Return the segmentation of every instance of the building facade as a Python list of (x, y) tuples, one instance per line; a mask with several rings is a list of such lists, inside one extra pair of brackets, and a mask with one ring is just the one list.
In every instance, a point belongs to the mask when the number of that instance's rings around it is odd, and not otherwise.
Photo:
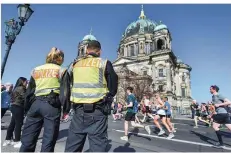
[[(151, 20), (146, 17), (142, 6), (141, 12), (139, 18), (135, 21), (129, 24), (125, 30), (120, 43), (117, 53), (117, 59), (113, 63), (114, 68), (119, 76), (119, 88), (118, 93), (116, 97), (117, 101), (121, 101), (124, 98), (117, 98), (124, 94), (125, 82), (127, 87), (128, 85), (135, 86), (135, 90), (140, 87), (136, 85), (145, 86), (145, 89), (140, 91), (152, 93), (158, 92), (157, 91), (163, 95), (168, 97), (169, 101), (175, 108), (183, 110), (188, 110), (192, 99), (191, 96), (191, 90), (190, 73), (192, 69), (189, 65), (183, 62), (177, 58), (172, 50), (171, 43), (172, 39), (171, 34), (169, 30), (166, 25), (161, 22), (156, 22)], [(138, 81), (129, 82), (129, 80), (140, 80)], [(138, 93), (139, 97), (143, 93)]]
[[(135, 21), (129, 24), (125, 30), (124, 34), (122, 36), (117, 53), (117, 57), (113, 64), (115, 70), (119, 77), (119, 85), (117, 94), (115, 98), (117, 102), (125, 102), (126, 98), (126, 86), (133, 86), (135, 90), (135, 93), (139, 100), (141, 99), (143, 94), (149, 94), (151, 98), (154, 102), (153, 97), (154, 93), (158, 92), (162, 95), (167, 96), (172, 106), (179, 111), (184, 113), (188, 111), (192, 100), (191, 95), (191, 88), (190, 73), (192, 69), (189, 65), (177, 58), (172, 50), (171, 44), (172, 40), (171, 34), (167, 26), (161, 22), (156, 22), (146, 17), (142, 6), (141, 12), (139, 18)], [(92, 31), (82, 39), (78, 46), (78, 56), (81, 57), (86, 53), (87, 42), (90, 40), (97, 40), (93, 34), (92, 36)]]

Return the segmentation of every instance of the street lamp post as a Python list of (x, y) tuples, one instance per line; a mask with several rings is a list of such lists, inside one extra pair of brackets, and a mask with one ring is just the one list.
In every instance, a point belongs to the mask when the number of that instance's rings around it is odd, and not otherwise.
[(10, 21), (5, 22), (6, 29), (5, 30), (6, 35), (5, 37), (6, 39), (5, 44), (7, 45), (6, 50), (6, 52), (4, 58), (2, 62), (1, 73), (1, 77), (2, 79), (5, 67), (12, 45), (15, 41), (16, 37), (20, 33), (22, 28), (28, 20), (33, 13), (34, 11), (31, 9), (29, 4), (19, 4), (18, 7), (18, 14), (20, 21), (18, 22), (13, 19), (9, 20)]

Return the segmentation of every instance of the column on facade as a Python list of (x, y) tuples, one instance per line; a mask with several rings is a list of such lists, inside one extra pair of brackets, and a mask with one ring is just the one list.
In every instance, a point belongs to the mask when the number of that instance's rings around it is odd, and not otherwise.
[(152, 44), (153, 42), (153, 51), (157, 50), (156, 49), (155, 40), (153, 40)]
[(124, 49), (124, 56), (127, 57), (127, 46), (125, 46)]
[(176, 73), (175, 79), (176, 83), (176, 95), (179, 96), (180, 96), (180, 80), (179, 73)]
[(172, 93), (175, 93), (175, 90), (174, 81), (175, 83), (174, 78), (174, 69), (172, 65), (171, 70), (171, 75), (172, 73), (171, 78), (171, 80), (173, 80), (172, 84), (171, 82), (172, 88), (171, 86)]
[(138, 50), (137, 45), (135, 42), (134, 44), (135, 56), (139, 55), (138, 54)]
[(186, 79), (187, 85), (186, 83), (187, 89), (187, 96), (190, 96), (191, 98), (191, 90), (190, 77), (189, 76), (190, 74), (188, 72)]
[(137, 41), (136, 45), (137, 55), (139, 54), (139, 43)]
[(127, 56), (129, 56), (129, 45), (127, 45)]
[(129, 48), (128, 51), (128, 55), (131, 56), (131, 44), (129, 44), (128, 47)]
[(164, 47), (169, 48), (170, 48), (169, 45), (170, 47), (169, 41), (169, 37), (167, 35), (166, 40), (166, 46)]
[(135, 46), (136, 48), (135, 43), (132, 44), (132, 50), (133, 48), (132, 53), (133, 51), (133, 56), (136, 56), (136, 53)]
[(153, 62), (152, 67), (152, 77), (154, 83), (156, 79), (156, 71), (155, 62)]
[(171, 91), (172, 87), (170, 86), (172, 86), (171, 79), (171, 67), (169, 66), (171, 66), (169, 62), (167, 62), (166, 65), (166, 71), (167, 75), (166, 73), (167, 77), (166, 75), (167, 79), (167, 91)]
[(159, 69), (156, 65), (155, 67), (155, 77), (158, 78), (159, 76)]
[(147, 42), (147, 54), (150, 54), (150, 42)]

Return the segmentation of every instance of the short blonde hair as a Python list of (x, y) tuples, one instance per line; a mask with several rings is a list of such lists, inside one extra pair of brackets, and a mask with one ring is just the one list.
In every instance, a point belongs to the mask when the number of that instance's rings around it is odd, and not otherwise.
[(55, 47), (51, 48), (51, 49), (46, 58), (46, 63), (53, 63), (54, 62), (59, 65), (63, 65), (62, 64), (64, 60), (64, 55), (63, 51), (60, 50)]

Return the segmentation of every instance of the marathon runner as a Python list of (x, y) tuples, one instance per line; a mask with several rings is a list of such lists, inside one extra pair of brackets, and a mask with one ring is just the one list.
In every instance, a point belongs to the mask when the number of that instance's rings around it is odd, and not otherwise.
[(154, 118), (151, 113), (150, 104), (150, 100), (149, 100), (147, 95), (144, 95), (143, 98), (143, 103), (145, 107), (145, 110), (143, 119), (144, 120), (140, 121), (144, 123), (145, 122), (147, 117), (149, 117), (153, 119), (154, 119)]
[(201, 117), (200, 110), (198, 103), (197, 104), (196, 100), (193, 100), (193, 101), (195, 105), (194, 106), (196, 113), (195, 111), (195, 115), (194, 120), (195, 124), (194, 128), (198, 128), (198, 122), (200, 115)]
[(175, 132), (176, 132), (172, 123), (171, 122), (171, 113), (172, 115), (171, 110), (171, 106), (169, 102), (168, 101), (168, 97), (164, 97), (163, 99), (164, 103), (164, 108), (166, 112), (166, 120), (168, 125), (174, 133)]
[(215, 110), (212, 115), (213, 121), (213, 128), (215, 131), (219, 142), (215, 144), (215, 146), (220, 148), (224, 148), (223, 140), (222, 139), (222, 135), (220, 129), (220, 127), (223, 123), (231, 132), (231, 121), (228, 113), (226, 109), (227, 107), (228, 109), (228, 105), (231, 105), (231, 101), (226, 98), (225, 98), (218, 93), (219, 89), (219, 87), (215, 85), (212, 85), (210, 88), (210, 92), (213, 96), (212, 97), (212, 103), (214, 104)]
[[(136, 114), (138, 109), (138, 104), (138, 103), (133, 93), (131, 92), (133, 92), (133, 88), (131, 87), (127, 87), (127, 93), (128, 95), (127, 100), (127, 104), (124, 106), (127, 108), (127, 112), (125, 116), (124, 131), (125, 129), (125, 136), (121, 137), (121, 141), (122, 140), (128, 141), (128, 125), (130, 121), (132, 123), (130, 124), (134, 127), (144, 128), (148, 133), (149, 135), (151, 132), (150, 128), (151, 127), (142, 125), (135, 123)], [(137, 108), (135, 108), (136, 106)]]
[(154, 123), (157, 127), (158, 129), (159, 127), (160, 131), (158, 134), (159, 136), (164, 134), (165, 132), (160, 125), (158, 121), (158, 119), (161, 119), (162, 122), (167, 129), (169, 133), (168, 137), (166, 138), (170, 139), (174, 137), (173, 131), (170, 128), (166, 122), (166, 113), (164, 109), (163, 110), (164, 104), (161, 99), (159, 95), (157, 94), (156, 93), (155, 97), (158, 103), (158, 107), (157, 105), (158, 108), (157, 115), (155, 115), (154, 119)]

